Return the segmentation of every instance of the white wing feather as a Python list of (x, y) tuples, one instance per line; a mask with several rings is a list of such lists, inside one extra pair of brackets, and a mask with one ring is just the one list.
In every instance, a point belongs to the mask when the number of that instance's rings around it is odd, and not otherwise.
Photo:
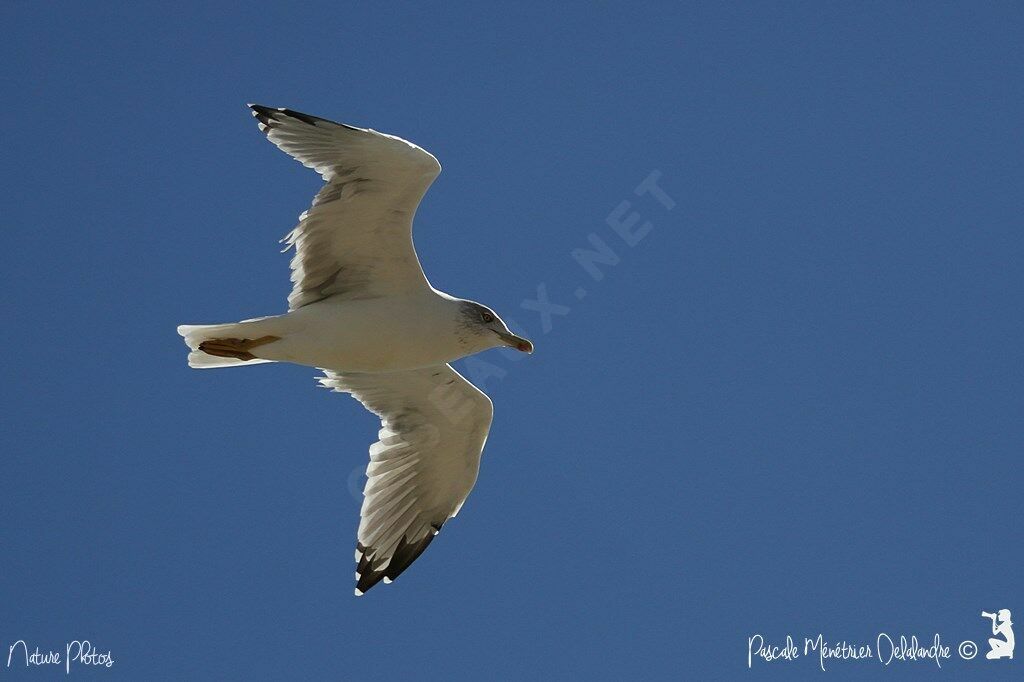
[(291, 263), (293, 288), (288, 300), (290, 310), (336, 295), (350, 299), (386, 296), (429, 286), (416, 255), (412, 239), (412, 221), (421, 199), (441, 169), (437, 159), (420, 147), (394, 136), (341, 124), (287, 109), (274, 109), (257, 105), (249, 105), (269, 140), (299, 161), (321, 174), (327, 183), (316, 196), (311, 207), (301, 215), (299, 224), (282, 241), (296, 250)]
[(323, 386), (351, 394), (382, 419), (379, 441), (371, 446), (357, 545), (357, 596), (380, 581), (391, 582), (421, 554), (447, 519), (456, 515), (476, 482), (481, 455), (494, 412), (490, 399), (446, 364), (412, 371), (385, 373), (346, 373), (326, 370)]

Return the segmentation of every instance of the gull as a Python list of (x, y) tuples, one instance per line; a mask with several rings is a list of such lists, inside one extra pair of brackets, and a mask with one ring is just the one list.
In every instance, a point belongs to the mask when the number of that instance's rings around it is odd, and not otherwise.
[(217, 325), (182, 325), (177, 328), (189, 349), (189, 366), (204, 369), (283, 361), (318, 368), (326, 375), (319, 380), (324, 387), (352, 395), (382, 421), (377, 442), (372, 443), (356, 544), (356, 597), (380, 582), (392, 582), (425, 550), (446, 521), (458, 513), (476, 481), (493, 413), (491, 400), (450, 366), (453, 360), (494, 347), (506, 346), (532, 354), (533, 343), (513, 333), (492, 309), (470, 300), (455, 297), (431, 287), (421, 267), (412, 241), (412, 223), (418, 204), (442, 168), (434, 155), (398, 137), (327, 120), (288, 109), (249, 105), (261, 131), (279, 148), (321, 175), (326, 182), (283, 242), (295, 251), (290, 263), (292, 287), (286, 314)]

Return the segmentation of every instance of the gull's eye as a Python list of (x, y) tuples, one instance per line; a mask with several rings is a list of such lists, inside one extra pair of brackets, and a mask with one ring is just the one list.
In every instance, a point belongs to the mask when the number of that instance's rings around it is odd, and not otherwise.
[(487, 312), (483, 312), (481, 316), (483, 323), (488, 324), (494, 321), (494, 316)]

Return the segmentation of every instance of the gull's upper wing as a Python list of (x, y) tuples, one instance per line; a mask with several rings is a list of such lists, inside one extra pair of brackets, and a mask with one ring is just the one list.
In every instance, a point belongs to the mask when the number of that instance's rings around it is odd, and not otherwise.
[(416, 370), (387, 373), (351, 373), (326, 370), (322, 385), (354, 396), (369, 410), (380, 416), (382, 424), (378, 441), (371, 446), (357, 545), (356, 595), (360, 595), (382, 580), (391, 582), (423, 552), (448, 518), (455, 517), (476, 481), (482, 451), (491, 424), (493, 409), (490, 399), (446, 364)]
[(428, 286), (414, 249), (411, 232), (413, 217), (421, 199), (442, 168), (434, 156), (419, 147), (397, 137), (333, 122), (290, 110), (250, 105), (261, 129), (273, 143), (305, 165), (318, 171), (327, 183), (316, 196), (311, 207), (300, 216), (300, 222), (283, 241), (297, 250), (291, 262), (293, 288), (288, 300), (290, 310), (333, 296), (372, 298)]

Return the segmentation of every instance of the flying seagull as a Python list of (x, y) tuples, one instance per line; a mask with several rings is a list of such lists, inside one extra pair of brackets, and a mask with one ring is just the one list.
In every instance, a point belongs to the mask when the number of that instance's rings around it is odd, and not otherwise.
[(475, 483), (493, 412), (492, 401), (447, 363), (492, 347), (507, 346), (532, 354), (532, 342), (513, 333), (493, 310), (476, 302), (451, 296), (432, 287), (420, 267), (411, 236), (413, 217), (421, 199), (442, 168), (433, 154), (398, 137), (342, 124), (290, 110), (250, 104), (251, 112), (270, 141), (307, 167), (315, 169), (326, 182), (283, 243), (294, 248), (288, 313), (227, 324), (178, 326), (178, 331), (190, 349), (188, 364), (195, 368), (229, 367), (270, 362), (290, 362), (323, 370), (322, 386), (352, 395), (382, 420), (377, 443), (372, 443), (357, 538), (355, 595), (360, 596), (380, 581), (392, 582), (425, 550), (445, 522), (457, 514)]

